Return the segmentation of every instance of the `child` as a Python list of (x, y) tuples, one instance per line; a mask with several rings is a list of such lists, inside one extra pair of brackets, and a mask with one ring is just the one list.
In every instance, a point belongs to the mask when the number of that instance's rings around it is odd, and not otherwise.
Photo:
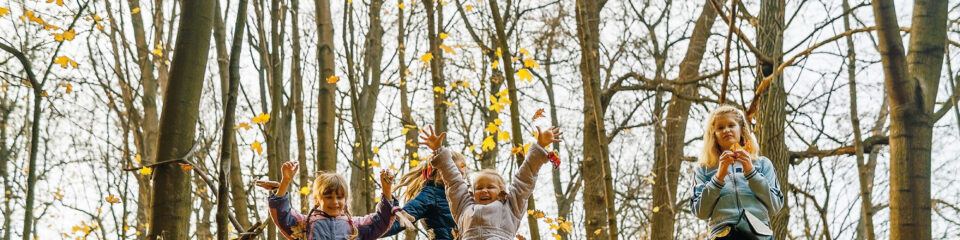
[(286, 193), (291, 181), (297, 172), (298, 168), (298, 162), (293, 161), (282, 164), (282, 179), (280, 183), (258, 182), (260, 186), (267, 188), (277, 186), (277, 192), (269, 197), (270, 215), (280, 231), (287, 239), (313, 240), (328, 239), (358, 239), (367, 240), (379, 238), (393, 223), (396, 212), (402, 209), (392, 207), (391, 195), (393, 175), (386, 171), (382, 171), (380, 176), (383, 187), (382, 196), (375, 213), (362, 217), (352, 217), (349, 211), (349, 184), (341, 175), (334, 173), (320, 173), (313, 183), (311, 195), (316, 204), (306, 216), (291, 210), (289, 197)]
[(543, 133), (538, 128), (538, 137), (537, 144), (531, 146), (525, 160), (516, 174), (508, 192), (504, 179), (497, 172), (490, 170), (485, 170), (478, 173), (473, 186), (473, 193), (469, 192), (465, 181), (454, 165), (451, 151), (441, 147), (445, 132), (436, 137), (431, 126), (431, 133), (423, 132), (425, 142), (420, 142), (437, 152), (432, 162), (437, 168), (444, 182), (448, 201), (458, 229), (458, 239), (468, 240), (473, 239), (499, 239), (506, 240), (513, 239), (517, 232), (522, 218), (526, 212), (528, 198), (535, 186), (538, 169), (550, 158), (556, 159), (553, 153), (548, 154), (544, 148), (552, 143), (562, 141), (555, 138), (563, 134), (557, 129), (552, 127)]
[[(413, 217), (415, 222), (423, 217), (429, 239), (439, 239), (450, 240), (454, 239), (452, 231), (456, 228), (447, 200), (443, 182), (436, 170), (429, 162), (424, 162), (415, 167), (409, 172), (403, 175), (400, 179), (400, 186), (408, 186), (403, 196), (407, 202), (402, 209)], [(462, 155), (453, 152), (453, 159), (459, 169), (463, 176), (465, 163)], [(404, 230), (400, 223), (396, 222), (386, 234), (380, 238), (392, 236)]]
[(699, 219), (710, 220), (710, 239), (771, 239), (770, 218), (780, 210), (782, 203), (782, 196), (780, 192), (775, 170), (770, 160), (757, 154), (759, 147), (748, 123), (740, 111), (732, 106), (720, 106), (710, 114), (706, 124), (704, 136), (704, 147), (699, 160), (699, 165), (695, 169), (695, 185), (691, 202), (691, 210)]

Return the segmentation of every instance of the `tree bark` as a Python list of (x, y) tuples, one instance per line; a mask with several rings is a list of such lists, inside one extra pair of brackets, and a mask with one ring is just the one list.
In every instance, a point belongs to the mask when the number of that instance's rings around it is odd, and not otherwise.
[(335, 101), (336, 87), (336, 83), (328, 83), (326, 80), (335, 75), (334, 46), (334, 33), (331, 13), (330, 10), (330, 0), (314, 0), (316, 12), (315, 19), (319, 36), (317, 42), (318, 46), (317, 55), (319, 72), (320, 88), (318, 92), (318, 112), (319, 116), (318, 120), (317, 141), (317, 164), (316, 169), (322, 171), (336, 171), (336, 159), (337, 155), (335, 138), (336, 132), (335, 124), (336, 108)]
[[(199, 115), (198, 108), (209, 46), (214, 15), (214, 1), (186, 1), (184, 5), (171, 68), (171, 79), (164, 99), (163, 112), (160, 121), (160, 130), (157, 142), (157, 158), (164, 161), (188, 157), (189, 152), (195, 145), (195, 130)], [(188, 239), (188, 233), (182, 229), (188, 229), (191, 206), (189, 174), (172, 161), (154, 166), (154, 186), (150, 230), (148, 239), (155, 240), (159, 238), (166, 240)]]
[(946, 42), (947, 1), (929, 0), (915, 0), (908, 56), (905, 52), (899, 32), (899, 25), (894, 4), (889, 0), (875, 0), (873, 6), (879, 43), (878, 47), (881, 57), (890, 107), (890, 239), (931, 239), (931, 195), (930, 191), (932, 128), (936, 120), (932, 116), (939, 83)]
[[(757, 122), (755, 131), (760, 145), (759, 154), (768, 157), (773, 163), (780, 185), (780, 189), (789, 189), (789, 151), (785, 145), (786, 113), (786, 94), (784, 90), (782, 77), (775, 76), (768, 88), (754, 101), (758, 101)], [(757, 45), (763, 56), (770, 56), (773, 62), (759, 62), (758, 67), (758, 78), (755, 84), (759, 84), (763, 78), (777, 74), (776, 70), (782, 62), (782, 55), (784, 16), (784, 0), (762, 0), (760, 11), (758, 15), (759, 21), (757, 32)], [(785, 239), (788, 233), (789, 211), (789, 198), (784, 197), (783, 207), (779, 214), (770, 212), (771, 220), (771, 227), (774, 231), (774, 238), (779, 239)]]
[[(377, 99), (380, 90), (381, 80), (382, 39), (384, 32), (381, 22), (380, 14), (383, 0), (371, 0), (369, 7), (368, 16), (370, 25), (365, 37), (364, 50), (363, 74), (362, 79), (351, 78), (351, 96), (355, 102), (352, 107), (354, 119), (353, 124), (355, 131), (355, 141), (360, 145), (353, 148), (354, 164), (351, 164), (351, 181), (355, 187), (351, 188), (353, 199), (353, 211), (357, 213), (373, 212), (374, 206), (374, 190), (373, 175), (371, 163), (374, 157), (372, 146), (373, 121), (376, 115)], [(359, 79), (363, 82), (354, 82)]]
[(580, 70), (583, 83), (584, 97), (584, 128), (582, 172), (585, 186), (604, 186), (605, 191), (583, 191), (583, 196), (585, 216), (585, 227), (587, 239), (617, 239), (616, 212), (609, 211), (607, 203), (614, 197), (607, 187), (612, 180), (607, 159), (607, 142), (603, 119), (604, 108), (601, 99), (601, 82), (599, 64), (599, 33), (600, 11), (607, 1), (578, 0), (576, 4), (577, 36), (581, 49), (581, 55)]
[[(243, 39), (243, 35), (246, 18), (246, 11), (247, 5), (246, 0), (240, 0), (235, 23), (234, 34), (229, 56), (217, 62), (229, 61), (227, 69), (227, 81), (223, 83), (224, 119), (222, 129), (220, 162), (218, 178), (217, 207), (216, 222), (217, 226), (216, 233), (218, 240), (228, 239), (229, 235), (228, 227), (229, 223), (230, 203), (229, 189), (232, 185), (239, 185), (242, 192), (242, 179), (237, 182), (231, 181), (230, 177), (236, 174), (240, 178), (239, 167), (233, 164), (239, 165), (237, 148), (234, 130), (238, 91), (240, 78), (239, 73), (239, 61)], [(217, 42), (218, 48), (218, 53), (226, 51), (224, 38), (225, 32), (222, 18), (218, 17), (219, 21), (217, 35), (219, 35)], [(234, 205), (241, 223), (241, 227), (248, 227), (245, 202), (243, 205)], [(220, 15), (219, 3), (217, 3), (217, 15)], [(244, 217), (238, 213), (242, 210)]]
[[(862, 137), (858, 112), (856, 81), (856, 54), (854, 42), (852, 36), (849, 35), (845, 37), (847, 48), (847, 65), (850, 105), (851, 126), (853, 130), (854, 140), (854, 146), (857, 164), (859, 181), (861, 202), (860, 229), (858, 232), (863, 234), (863, 239), (874, 240), (875, 238), (873, 219), (872, 186), (873, 176), (872, 172), (873, 166), (869, 162), (864, 162), (864, 148), (862, 144)], [(844, 14), (843, 18), (845, 31), (851, 31), (850, 19), (849, 14)], [(850, 12), (849, 0), (844, 0), (842, 6), (845, 12)]]
[[(435, 0), (421, 0), (424, 6), (427, 19), (427, 24), (428, 32), (427, 36), (429, 40), (429, 51), (433, 58), (430, 62), (431, 79), (434, 89), (439, 88), (446, 89), (443, 73), (443, 53), (438, 46), (442, 43), (442, 39), (439, 39), (438, 34), (443, 31), (442, 20), (442, 5), (435, 6)], [(433, 91), (434, 127), (436, 132), (447, 132), (447, 109), (445, 92)], [(448, 143), (444, 142), (445, 146)]]
[[(681, 211), (675, 207), (677, 187), (680, 167), (683, 161), (687, 122), (692, 102), (685, 98), (674, 97), (668, 104), (665, 131), (665, 141), (655, 153), (653, 171), (654, 175), (651, 227), (651, 239), (673, 239), (675, 233), (674, 228), (676, 215)], [(717, 14), (710, 4), (710, 0), (705, 0), (700, 14), (695, 24), (685, 56), (680, 63), (680, 71), (676, 82), (680, 83), (694, 81), (699, 75), (699, 69), (704, 55), (707, 42)], [(674, 91), (677, 95), (690, 96), (694, 98), (699, 97), (699, 84), (674, 84)], [(721, 0), (718, 4), (725, 2)]]

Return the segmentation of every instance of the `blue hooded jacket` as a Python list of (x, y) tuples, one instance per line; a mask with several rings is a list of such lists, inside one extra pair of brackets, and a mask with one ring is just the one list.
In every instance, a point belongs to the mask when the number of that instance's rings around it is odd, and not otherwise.
[[(453, 239), (452, 231), (457, 227), (452, 217), (447, 200), (444, 187), (437, 184), (433, 181), (424, 182), (424, 186), (414, 199), (407, 203), (401, 208), (417, 220), (424, 218), (427, 229), (433, 232), (433, 239)], [(398, 222), (394, 222), (391, 228), (382, 237), (392, 236), (405, 230)]]

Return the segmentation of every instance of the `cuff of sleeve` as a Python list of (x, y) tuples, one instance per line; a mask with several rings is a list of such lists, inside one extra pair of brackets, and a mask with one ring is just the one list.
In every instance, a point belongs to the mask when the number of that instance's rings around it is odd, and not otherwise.
[(722, 180), (720, 180), (715, 176), (711, 178), (711, 182), (715, 187), (719, 188), (723, 188), (725, 184)]
[(277, 208), (286, 204), (288, 204), (289, 200), (289, 195), (279, 196), (278, 196), (271, 194), (268, 198), (268, 204), (270, 208)]
[(539, 163), (543, 163), (547, 162), (548, 158), (547, 158), (549, 151), (535, 143), (532, 143), (527, 153), (533, 157), (532, 159), (538, 160)]
[(393, 204), (389, 201), (387, 200), (385, 196), (381, 195), (381, 199), (379, 203), (379, 208), (387, 212), (393, 213), (395, 212), (391, 210), (394, 209)]
[(753, 177), (757, 175), (759, 171), (755, 168), (753, 168), (750, 172), (745, 175), (745, 177), (747, 180), (751, 180)]

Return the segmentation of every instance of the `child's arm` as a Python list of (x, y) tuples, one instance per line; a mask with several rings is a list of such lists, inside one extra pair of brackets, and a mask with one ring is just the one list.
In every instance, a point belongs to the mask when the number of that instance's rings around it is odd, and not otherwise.
[(754, 162), (760, 164), (760, 168), (754, 168), (749, 172), (745, 174), (749, 187), (754, 194), (766, 207), (770, 216), (774, 215), (781, 209), (783, 197), (780, 191), (778, 181), (775, 170), (770, 160), (764, 157)]
[(446, 192), (446, 197), (449, 203), (451, 213), (454, 219), (459, 219), (459, 217), (467, 207), (474, 205), (474, 200), (468, 191), (468, 187), (463, 177), (452, 161), (452, 155), (448, 149), (444, 148), (433, 158), (432, 163), (437, 169), (444, 181)]
[(273, 220), (282, 234), (290, 240), (295, 233), (300, 235), (308, 229), (300, 229), (300, 222), (307, 220), (307, 217), (295, 211), (291, 211), (289, 196), (285, 195), (291, 180), (296, 173), (299, 165), (294, 160), (283, 164), (282, 169), (282, 178), (277, 191), (274, 195), (269, 196), (268, 204), (270, 208), (270, 215)]
[(542, 131), (537, 126), (538, 135), (537, 143), (532, 145), (528, 152), (525, 160), (514, 177), (507, 195), (508, 201), (513, 212), (517, 217), (521, 217), (525, 214), (527, 206), (527, 201), (535, 186), (539, 169), (548, 160), (546, 148), (549, 144), (562, 141), (557, 138), (563, 134), (559, 129), (552, 127), (546, 131)]
[[(405, 204), (402, 209), (414, 218), (414, 222), (424, 217), (424, 215), (428, 208), (432, 207), (434, 201), (431, 196), (432, 194), (428, 192), (424, 192), (428, 190), (425, 188), (418, 193), (416, 197)], [(394, 222), (389, 231), (380, 237), (387, 237), (395, 235), (407, 229), (402, 226), (398, 221), (394, 221)], [(395, 200), (394, 203), (398, 203)]]
[(383, 192), (380, 201), (377, 206), (377, 212), (354, 220), (358, 225), (358, 238), (362, 240), (379, 238), (389, 230), (395, 219), (395, 213), (403, 209), (393, 207), (391, 193), (392, 187), (393, 175), (384, 170), (385, 171), (381, 171), (381, 182), (383, 186)]
[[(707, 168), (702, 166), (695, 167), (695, 185), (693, 191), (693, 195), (690, 202), (691, 210), (698, 218), (705, 220), (709, 219), (712, 214), (723, 187), (725, 183), (714, 174), (712, 177), (707, 175)], [(727, 167), (725, 165), (720, 167)]]

